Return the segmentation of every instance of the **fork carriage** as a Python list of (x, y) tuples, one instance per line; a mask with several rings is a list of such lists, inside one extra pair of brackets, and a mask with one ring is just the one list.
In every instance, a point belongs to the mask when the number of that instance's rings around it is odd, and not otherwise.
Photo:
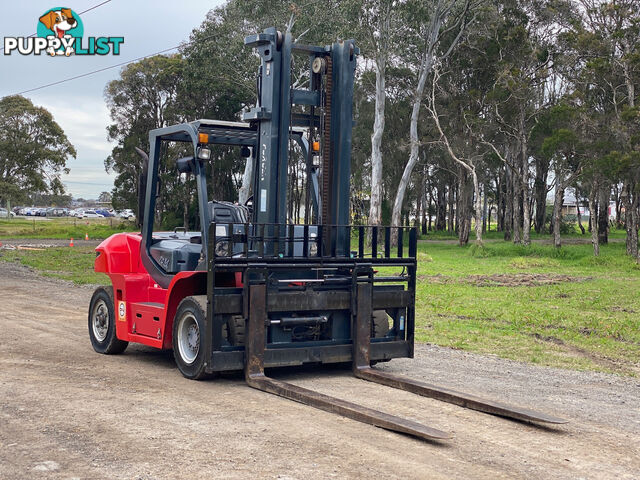
[[(371, 361), (385, 361), (393, 358), (413, 356), (414, 337), (417, 233), (415, 228), (405, 227), (396, 228), (400, 241), (392, 253), (390, 240), (392, 227), (224, 224), (224, 234), (219, 224), (211, 224), (209, 238), (209, 261), (207, 287), (207, 339), (211, 339), (208, 371), (238, 370), (244, 367), (242, 346), (230, 345), (223, 332), (230, 316), (238, 316), (248, 320), (253, 302), (258, 302), (265, 311), (266, 346), (264, 354), (265, 367), (297, 365), (308, 363), (335, 363), (352, 361), (352, 332), (359, 301), (369, 303), (368, 310), (378, 313), (375, 319), (379, 328), (371, 327)], [(220, 242), (229, 242), (228, 256), (216, 256), (215, 251)], [(241, 279), (242, 287), (217, 286), (226, 283), (229, 278)], [(365, 251), (365, 237), (368, 229), (373, 240), (371, 247)], [(377, 270), (391, 267), (400, 271), (393, 274), (379, 274)], [(367, 285), (368, 298), (357, 298), (362, 285)], [(378, 253), (378, 232), (387, 240)], [(328, 249), (323, 248), (324, 240), (330, 240)], [(402, 238), (408, 238), (408, 248), (403, 245)]]

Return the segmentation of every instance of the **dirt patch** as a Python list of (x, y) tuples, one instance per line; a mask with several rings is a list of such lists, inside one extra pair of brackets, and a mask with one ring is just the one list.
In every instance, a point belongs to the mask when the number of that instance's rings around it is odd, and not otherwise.
[(617, 306), (613, 306), (611, 309), (611, 311), (617, 312), (621, 312), (633, 314), (637, 313), (637, 311), (631, 308)]
[(423, 275), (419, 276), (419, 280), (437, 284), (448, 284), (452, 283), (463, 284), (468, 284), (480, 287), (516, 287), (521, 286), (532, 287), (548, 285), (554, 285), (562, 283), (579, 283), (589, 281), (593, 277), (580, 277), (558, 274), (514, 273), (516, 274), (471, 275), (460, 278), (451, 277), (443, 275), (439, 275), (427, 276)]
[[(625, 372), (629, 374), (638, 373), (633, 369), (628, 368), (620, 362), (588, 351), (573, 345), (567, 343), (561, 339), (553, 336), (545, 336), (537, 333), (529, 334), (538, 340), (548, 343), (551, 343), (559, 346), (569, 354), (572, 355), (588, 359), (592, 362), (614, 371), (618, 371)], [(580, 333), (587, 335), (591, 334), (590, 329), (580, 329)]]

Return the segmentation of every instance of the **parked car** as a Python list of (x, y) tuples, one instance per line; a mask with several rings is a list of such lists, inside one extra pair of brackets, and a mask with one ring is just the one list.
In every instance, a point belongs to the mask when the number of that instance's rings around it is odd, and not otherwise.
[(102, 215), (104, 217), (111, 217), (113, 216), (108, 210), (104, 209), (96, 209), (95, 212)]
[(73, 217), (81, 218), (84, 211), (83, 209), (74, 209), (69, 212), (69, 215)]
[(95, 210), (85, 210), (82, 214), (82, 218), (104, 218), (104, 215), (101, 214), (96, 212)]
[(46, 216), (54, 216), (58, 217), (66, 215), (65, 211), (66, 209), (59, 207), (51, 207), (47, 209), (46, 210)]
[(126, 209), (118, 213), (120, 218), (121, 218), (129, 220), (133, 220), (135, 219), (135, 215), (131, 209)]
[(8, 212), (7, 209), (4, 208), (0, 208), (0, 218), (9, 218), (9, 216), (12, 218), (16, 216), (14, 212)]

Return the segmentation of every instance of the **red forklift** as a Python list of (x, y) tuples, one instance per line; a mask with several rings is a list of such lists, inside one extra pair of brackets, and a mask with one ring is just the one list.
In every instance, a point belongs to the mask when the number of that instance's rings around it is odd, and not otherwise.
[[(257, 105), (243, 115), (243, 123), (203, 119), (151, 131), (141, 234), (123, 233), (111, 236), (96, 248), (95, 271), (109, 275), (112, 286), (98, 288), (91, 299), (88, 318), (89, 335), (95, 351), (105, 354), (123, 353), (130, 341), (173, 352), (178, 369), (186, 378), (201, 379), (221, 372), (242, 371), (251, 387), (376, 426), (433, 441), (452, 438), (447, 432), (270, 378), (264, 368), (314, 364), (350, 363), (356, 377), (488, 413), (528, 422), (565, 423), (563, 419), (526, 409), (498, 403), (372, 368), (375, 363), (414, 355), (417, 231), (412, 227), (351, 226), (349, 207), (353, 87), (358, 50), (353, 39), (326, 46), (312, 46), (295, 43), (291, 35), (271, 28), (245, 39), (245, 44), (255, 48), (260, 57)], [(168, 142), (181, 142), (193, 155), (176, 160), (176, 174), (194, 175), (197, 186), (200, 231), (153, 231), (161, 147)], [(236, 146), (253, 166), (252, 199), (244, 205), (208, 199), (207, 172), (212, 145)], [(288, 163), (291, 155), (302, 155), (305, 165), (305, 222), (287, 216)], [(291, 87), (292, 56), (302, 56), (308, 67), (306, 88)]]

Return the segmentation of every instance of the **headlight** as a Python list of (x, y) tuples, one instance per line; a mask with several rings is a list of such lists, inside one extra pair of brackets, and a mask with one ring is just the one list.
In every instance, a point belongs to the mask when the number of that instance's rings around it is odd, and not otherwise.
[(207, 148), (200, 148), (198, 152), (198, 158), (202, 160), (209, 160), (211, 156), (211, 150)]
[(229, 242), (227, 241), (219, 241), (221, 242), (217, 242), (215, 249), (215, 255), (219, 257), (225, 257), (229, 256), (230, 248)]

